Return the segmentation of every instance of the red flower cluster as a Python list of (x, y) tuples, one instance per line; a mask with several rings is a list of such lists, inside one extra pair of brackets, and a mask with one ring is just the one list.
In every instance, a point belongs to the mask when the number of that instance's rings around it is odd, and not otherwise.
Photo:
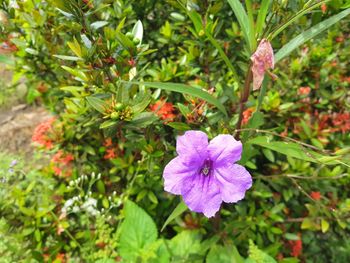
[(312, 198), (313, 199), (317, 201), (321, 199), (321, 193), (317, 191), (314, 191), (310, 193), (310, 195)]
[(295, 257), (299, 257), (302, 253), (302, 244), (301, 233), (298, 233), (299, 239), (300, 240), (290, 240), (289, 242), (291, 249), (291, 256)]
[(319, 116), (319, 130), (323, 130), (328, 129), (332, 132), (337, 132), (341, 131), (343, 133), (349, 132), (350, 130), (350, 112), (346, 112), (342, 113), (338, 113), (326, 114)]
[(172, 121), (174, 120), (176, 116), (174, 113), (175, 110), (173, 104), (171, 103), (160, 100), (158, 100), (155, 104), (150, 106), (151, 111), (155, 112), (161, 119), (168, 121)]
[(111, 159), (115, 159), (117, 156), (117, 148), (113, 146), (113, 143), (111, 138), (107, 138), (103, 144), (106, 148), (106, 152), (104, 156), (104, 159), (108, 160)]
[(45, 147), (47, 149), (51, 149), (53, 146), (53, 142), (51, 138), (49, 136), (50, 131), (54, 130), (52, 126), (55, 120), (55, 118), (51, 118), (44, 122), (39, 124), (35, 129), (32, 136), (32, 140), (33, 142)]
[(59, 150), (53, 157), (50, 161), (54, 164), (53, 169), (54, 173), (58, 176), (62, 176), (69, 177), (71, 174), (71, 169), (69, 165), (74, 159), (74, 156), (70, 153), (65, 153), (61, 150)]

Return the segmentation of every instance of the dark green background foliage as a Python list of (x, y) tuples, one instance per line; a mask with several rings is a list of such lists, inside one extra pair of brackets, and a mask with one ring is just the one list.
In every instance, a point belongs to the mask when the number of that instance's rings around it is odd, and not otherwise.
[[(236, 4), (240, 1), (208, 0), (188, 1), (124, 0), (50, 0), (46, 1), (29, 0), (25, 1), (0, 1), (0, 6), (9, 22), (0, 25), (1, 41), (11, 41), (15, 46), (14, 82), (25, 76), (28, 103), (44, 105), (56, 117), (54, 147), (47, 152), (52, 155), (60, 151), (74, 155), (71, 177), (54, 176), (52, 163), (36, 169), (22, 163), (15, 166), (13, 173), (8, 172), (12, 156), (1, 155), (0, 171), (4, 181), (0, 191), (0, 250), (5, 262), (36, 261), (60, 262), (61, 255), (69, 262), (347, 262), (350, 258), (349, 210), (349, 146), (350, 72), (349, 67), (350, 39), (349, 16), (343, 19), (315, 36), (305, 30), (325, 21), (323, 27), (330, 26), (335, 15), (349, 11), (349, 1), (331, 1), (326, 4), (327, 10), (322, 11), (320, 1), (274, 1), (267, 9), (267, 16), (253, 26), (257, 30), (247, 37), (229, 2)], [(209, 219), (187, 210), (160, 230), (181, 199), (164, 192), (162, 178), (163, 167), (175, 156), (175, 138), (190, 129), (205, 131), (210, 138), (223, 133), (235, 134), (239, 115), (239, 104), (252, 54), (261, 38), (269, 38), (279, 60), (273, 72), (277, 77), (274, 81), (267, 74), (261, 90), (251, 91), (246, 106), (254, 114), (248, 122), (243, 123), (241, 137), (244, 147), (241, 164), (247, 167), (253, 176), (253, 186), (239, 204), (223, 204), (219, 217)], [(174, 120), (165, 121), (149, 108), (160, 100), (174, 104)], [(244, 1), (248, 8), (248, 17), (259, 17), (262, 6), (271, 1)], [(301, 32), (303, 41), (287, 52), (286, 45)], [(104, 158), (108, 150), (108, 139), (115, 149), (116, 157)], [(302, 242), (302, 253), (293, 257), (291, 249)], [(298, 17), (294, 16), (309, 6), (314, 6)], [(303, 93), (300, 87), (310, 87), (310, 93)], [(313, 192), (320, 192), (320, 199), (314, 197)], [(70, 210), (62, 212), (69, 205)]]

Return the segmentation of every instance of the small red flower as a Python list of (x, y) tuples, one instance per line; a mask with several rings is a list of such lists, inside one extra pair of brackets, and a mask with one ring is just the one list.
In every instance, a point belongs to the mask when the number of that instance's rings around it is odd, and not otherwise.
[(299, 239), (300, 240), (290, 240), (289, 243), (291, 247), (291, 256), (295, 257), (299, 257), (302, 253), (302, 244), (301, 233), (298, 233)]
[(54, 166), (53, 169), (55, 175), (60, 176), (62, 174), (62, 170), (58, 167)]
[(305, 87), (300, 87), (298, 90), (298, 95), (308, 95), (310, 93), (311, 89), (311, 88), (307, 86)]
[(110, 138), (108, 138), (104, 141), (103, 145), (106, 147), (108, 147), (112, 146), (113, 142), (112, 144), (112, 139)]
[(175, 110), (173, 104), (171, 103), (160, 100), (158, 100), (155, 104), (150, 106), (151, 111), (155, 112), (161, 119), (169, 121), (173, 121), (174, 120), (176, 116), (174, 113)]
[(118, 156), (117, 155), (115, 151), (115, 149), (111, 148), (110, 148), (106, 150), (106, 154), (104, 155), (104, 159), (108, 160), (110, 159), (114, 159)]
[(313, 199), (317, 201), (321, 199), (321, 193), (317, 191), (314, 191), (310, 193), (310, 195), (312, 198)]
[(325, 3), (321, 5), (321, 7), (322, 13), (326, 13), (327, 9), (327, 5)]
[(250, 108), (246, 109), (243, 113), (243, 117), (242, 124), (245, 125), (247, 124), (254, 111), (254, 108)]
[(51, 149), (53, 146), (53, 142), (51, 138), (49, 136), (50, 131), (54, 130), (52, 126), (55, 120), (55, 118), (51, 118), (44, 122), (39, 124), (35, 129), (32, 136), (32, 140), (33, 142), (45, 147), (47, 149)]

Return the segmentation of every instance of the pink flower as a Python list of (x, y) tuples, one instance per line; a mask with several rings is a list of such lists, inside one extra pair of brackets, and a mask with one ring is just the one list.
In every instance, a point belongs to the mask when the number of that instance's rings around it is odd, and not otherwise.
[(267, 39), (262, 39), (257, 49), (253, 55), (251, 57), (252, 64), (253, 82), (253, 90), (258, 90), (260, 87), (263, 81), (265, 72), (269, 69), (273, 69), (274, 67), (274, 55), (272, 47), (270, 43)]

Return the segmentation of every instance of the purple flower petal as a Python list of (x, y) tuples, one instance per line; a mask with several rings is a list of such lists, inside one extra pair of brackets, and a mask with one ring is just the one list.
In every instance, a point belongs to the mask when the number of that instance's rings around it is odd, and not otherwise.
[(220, 208), (222, 201), (220, 193), (220, 188), (214, 177), (210, 176), (204, 176), (197, 173), (195, 177), (190, 177), (185, 180), (184, 188), (182, 193), (184, 201), (186, 204), (192, 211), (204, 213), (205, 217), (213, 217)]
[(196, 173), (199, 168), (197, 169), (192, 168), (194, 167), (189, 167), (183, 163), (183, 161), (181, 157), (176, 157), (167, 164), (165, 168), (163, 173), (164, 183), (164, 187), (165, 191), (175, 194), (180, 195), (183, 188), (183, 180), (187, 177), (195, 176)]
[(200, 131), (188, 131), (183, 135), (177, 138), (176, 150), (179, 156), (181, 156), (183, 161), (187, 164), (192, 166), (192, 165), (196, 166), (202, 164), (203, 160), (207, 158), (207, 154), (208, 138), (204, 132)]
[(214, 176), (216, 180), (219, 185), (221, 193), (221, 197), (224, 202), (230, 203), (237, 202), (245, 197), (245, 193), (252, 185), (252, 178), (248, 171), (242, 166), (237, 164), (230, 164), (232, 165), (221, 166), (214, 169)]
[(235, 140), (233, 136), (229, 135), (219, 135), (210, 141), (208, 148), (210, 158), (215, 164), (215, 166), (218, 166), (222, 164), (227, 164), (227, 163), (231, 164), (239, 160), (240, 160), (242, 151), (242, 145), (240, 141)]

